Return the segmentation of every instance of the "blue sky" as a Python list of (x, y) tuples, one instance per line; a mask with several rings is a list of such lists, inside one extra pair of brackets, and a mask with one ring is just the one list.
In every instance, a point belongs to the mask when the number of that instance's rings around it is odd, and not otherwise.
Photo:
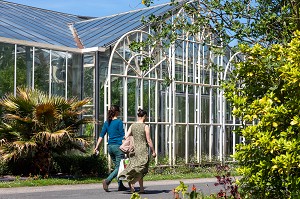
[[(57, 11), (72, 14), (86, 16), (98, 17), (110, 15), (146, 7), (142, 3), (141, 5), (141, 0), (50, 0), (52, 1), (46, 0), (5, 0), (7, 1), (31, 6), (45, 9)], [(155, 4), (160, 4), (170, 2), (170, 0), (154, 0)]]

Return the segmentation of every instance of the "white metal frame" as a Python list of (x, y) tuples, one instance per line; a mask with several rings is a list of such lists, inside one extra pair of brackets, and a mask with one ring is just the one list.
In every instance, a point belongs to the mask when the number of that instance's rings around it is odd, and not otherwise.
[[(205, 53), (205, 48), (201, 42), (201, 38), (191, 40), (184, 38), (178, 38), (186, 49), (182, 48), (183, 53), (181, 70), (183, 74), (183, 80), (176, 80), (176, 70), (178, 69), (176, 63), (177, 58), (175, 54), (175, 45), (171, 45), (166, 55), (152, 68), (143, 74), (139, 67), (139, 59), (136, 57), (145, 57), (150, 56), (151, 50), (147, 53), (143, 52), (133, 53), (131, 57), (126, 59), (125, 56), (118, 52), (122, 42), (129, 46), (130, 42), (129, 37), (136, 34), (141, 42), (144, 35), (150, 35), (146, 31), (139, 30), (129, 32), (119, 39), (111, 52), (108, 68), (107, 78), (105, 82), (104, 103), (104, 115), (106, 115), (107, 111), (111, 104), (111, 81), (112, 77), (118, 77), (123, 79), (123, 119), (126, 130), (128, 126), (127, 109), (127, 86), (128, 78), (133, 78), (139, 81), (155, 81), (155, 109), (154, 122), (149, 122), (151, 128), (155, 128), (155, 148), (157, 152), (158, 138), (159, 132), (158, 125), (165, 125), (165, 143), (166, 149), (169, 159), (169, 165), (175, 165), (177, 156), (176, 151), (176, 125), (185, 125), (185, 148), (180, 150), (185, 150), (185, 163), (189, 163), (189, 153), (190, 147), (189, 139), (190, 137), (189, 130), (194, 127), (195, 153), (196, 159), (198, 163), (202, 163), (203, 155), (207, 156), (209, 161), (214, 161), (213, 144), (217, 145), (215, 139), (219, 139), (218, 145), (218, 160), (224, 162), (225, 160), (225, 142), (226, 144), (225, 130), (227, 125), (231, 126), (240, 125), (233, 123), (227, 124), (225, 119), (226, 109), (226, 102), (221, 89), (219, 83), (215, 84), (215, 73), (212, 68), (207, 68)], [(158, 114), (159, 110), (158, 103), (158, 97), (159, 84), (164, 80), (158, 76), (156, 71), (155, 78), (148, 76), (152, 70), (156, 70), (163, 61), (167, 61), (170, 69), (169, 76), (173, 81), (165, 91), (165, 99), (166, 107), (164, 108), (165, 114), (165, 121), (161, 122), (158, 121)], [(181, 85), (184, 87), (185, 107), (185, 122), (176, 122), (176, 86)], [(208, 95), (209, 103), (209, 122), (202, 122), (202, 106), (203, 90), (209, 89)], [(124, 70), (123, 74), (117, 74), (112, 72), (113, 59), (117, 55), (123, 60)], [(204, 135), (202, 129), (206, 125), (209, 129), (209, 150), (208, 154), (203, 154), (202, 147), (203, 143), (202, 136)], [(194, 112), (189, 111), (189, 86), (193, 87), (194, 93), (195, 108)], [(224, 79), (229, 69), (230, 63), (237, 53), (229, 59), (225, 68), (225, 72), (216, 74), (219, 79)], [(209, 51), (209, 57), (216, 56), (218, 65), (224, 68), (223, 63), (224, 55), (214, 55)], [(192, 62), (195, 63), (193, 67), (193, 82), (189, 81), (190, 76), (189, 67), (189, 57), (192, 57)], [(143, 90), (141, 87), (141, 93), (140, 98), (136, 97), (136, 107), (143, 107)], [(128, 75), (129, 68), (135, 72), (136, 76)], [(209, 75), (209, 82), (205, 82), (204, 73)], [(235, 151), (235, 135), (233, 132), (233, 151)], [(194, 122), (189, 120), (190, 114), (194, 114)], [(135, 67), (130, 64), (132, 60), (135, 60)], [(218, 127), (218, 132), (213, 131), (215, 127)], [(193, 47), (191, 52), (189, 48), (190, 45)], [(107, 149), (105, 144), (105, 153), (107, 153)], [(214, 88), (217, 94), (213, 94)], [(212, 110), (217, 109), (216, 113)], [(108, 142), (106, 137), (105, 142)], [(218, 114), (217, 116), (212, 114)]]

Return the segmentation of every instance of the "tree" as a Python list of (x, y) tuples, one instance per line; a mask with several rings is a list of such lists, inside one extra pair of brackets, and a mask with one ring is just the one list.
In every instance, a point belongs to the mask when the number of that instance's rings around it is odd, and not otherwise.
[[(251, 44), (259, 43), (264, 46), (268, 46), (275, 43), (286, 43), (290, 41), (294, 31), (300, 29), (300, 2), (293, 0), (205, 0), (181, 1), (171, 0), (174, 5), (178, 6), (177, 10), (184, 8), (187, 15), (193, 18), (191, 22), (183, 18), (174, 20), (172, 24), (167, 24), (163, 21), (171, 14), (168, 13), (161, 17), (157, 17), (153, 16), (144, 22), (147, 23), (156, 24), (154, 28), (155, 35), (161, 39), (166, 38), (172, 41), (178, 37), (178, 30), (183, 31), (191, 35), (204, 31), (212, 36), (206, 38), (208, 44), (215, 39), (219, 39), (225, 47), (233, 41), (235, 44), (239, 42)], [(154, 1), (152, 0), (142, 0), (143, 5), (150, 6)]]
[[(223, 48), (230, 44), (241, 44), (236, 50), (244, 54), (246, 60), (236, 64), (236, 69), (232, 72), (232, 76), (225, 84), (225, 95), (234, 108), (234, 114), (245, 121), (245, 125), (237, 132), (242, 134), (245, 138), (246, 142), (237, 146), (237, 151), (234, 156), (240, 166), (239, 170), (243, 176), (241, 180), (241, 186), (245, 196), (249, 198), (299, 198), (300, 176), (300, 170), (299, 125), (300, 121), (299, 116), (299, 91), (300, 61), (299, 57), (300, 45), (299, 41), (300, 21), (300, 2), (293, 0), (226, 0), (207, 0), (197, 1), (180, 1), (177, 5), (177, 10), (184, 9), (186, 15), (173, 19), (172, 23), (166, 22), (171, 13), (158, 17), (152, 16), (143, 23), (153, 24), (153, 37), (149, 38), (148, 45), (161, 42), (166, 48), (175, 42), (178, 38), (203, 35), (198, 41), (221, 53)], [(144, 4), (148, 6), (152, 4), (152, 0), (143, 0)], [(134, 43), (133, 47), (137, 49), (138, 45)], [(293, 32), (297, 33), (293, 38)]]
[(50, 171), (52, 159), (54, 154), (60, 154), (73, 149), (84, 152), (89, 143), (86, 139), (78, 137), (78, 132), (82, 124), (90, 123), (91, 120), (80, 117), (83, 112), (82, 106), (89, 102), (91, 99), (78, 100), (74, 98), (68, 100), (62, 97), (54, 96), (49, 98), (47, 94), (37, 90), (32, 90), (28, 88), (18, 88), (16, 96), (9, 94), (5, 95), (0, 101), (0, 106), (2, 109), (2, 122), (0, 128), (0, 150), (1, 158), (6, 161), (13, 160), (17, 160), (21, 158), (27, 158), (33, 161), (34, 168), (31, 174), (36, 174), (47, 175)]
[[(237, 151), (234, 157), (238, 162), (240, 166), (239, 170), (243, 177), (240, 182), (243, 192), (250, 198), (270, 198), (274, 199), (291, 198), (298, 198), (300, 195), (299, 189), (300, 185), (300, 134), (299, 130), (300, 124), (300, 61), (299, 57), (300, 51), (300, 33), (298, 30), (290, 43), (285, 47), (278, 44), (265, 48), (260, 45), (256, 45), (251, 48), (243, 44), (240, 49), (247, 56), (245, 61), (238, 63), (232, 77), (225, 85), (225, 95), (235, 108), (233, 113), (245, 122), (245, 126), (237, 131), (245, 137), (246, 143), (237, 145)], [(237, 83), (241, 83), (239, 87), (236, 87)]]

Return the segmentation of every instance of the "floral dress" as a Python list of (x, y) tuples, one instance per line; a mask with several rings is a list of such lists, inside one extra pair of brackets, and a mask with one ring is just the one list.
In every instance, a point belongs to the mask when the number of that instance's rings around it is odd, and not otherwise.
[(134, 142), (134, 154), (130, 155), (129, 160), (129, 162), (125, 169), (120, 173), (120, 177), (124, 178), (129, 182), (133, 184), (145, 176), (148, 172), (149, 162), (148, 149), (148, 145), (146, 140), (145, 129), (145, 124), (143, 123), (133, 123), (131, 127), (131, 131), (133, 136)]

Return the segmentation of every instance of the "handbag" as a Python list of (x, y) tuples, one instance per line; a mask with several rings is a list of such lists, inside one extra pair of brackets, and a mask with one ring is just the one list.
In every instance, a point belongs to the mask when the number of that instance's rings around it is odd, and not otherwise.
[(117, 177), (118, 180), (125, 180), (125, 176), (120, 176), (121, 172), (125, 169), (128, 163), (129, 159), (127, 158), (125, 159), (121, 159), (119, 166)]
[(119, 147), (122, 152), (126, 154), (133, 154), (134, 152), (134, 141), (133, 136), (128, 136), (124, 141), (123, 139), (121, 146)]

